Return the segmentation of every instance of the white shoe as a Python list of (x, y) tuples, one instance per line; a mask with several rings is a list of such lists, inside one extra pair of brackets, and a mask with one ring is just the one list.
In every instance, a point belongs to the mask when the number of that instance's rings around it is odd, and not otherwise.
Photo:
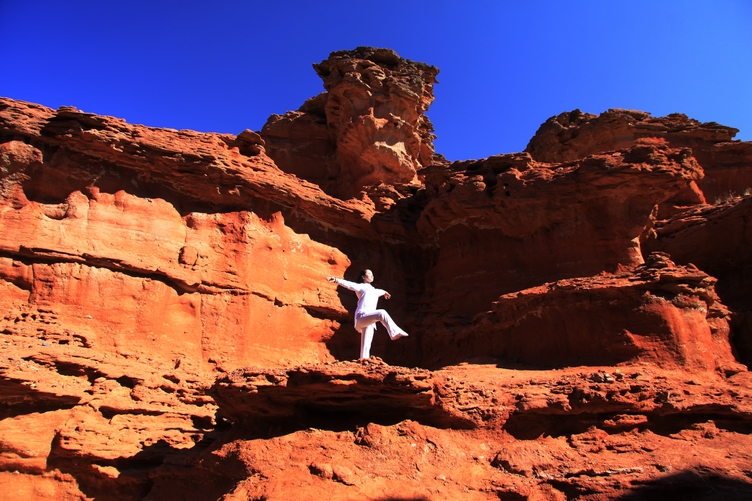
[(398, 338), (404, 337), (408, 337), (408, 335), (406, 332), (402, 331), (402, 332), (396, 334), (392, 339), (393, 340), (400, 339)]

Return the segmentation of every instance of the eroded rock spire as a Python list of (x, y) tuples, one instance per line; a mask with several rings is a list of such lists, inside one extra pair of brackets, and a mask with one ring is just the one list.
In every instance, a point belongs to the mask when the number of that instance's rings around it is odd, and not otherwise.
[(267, 143), (267, 152), (282, 169), (319, 185), (327, 192), (344, 197), (355, 195), (364, 188), (377, 184), (408, 184), (417, 182), (417, 170), (430, 164), (433, 153), (433, 126), (425, 113), (434, 99), (433, 88), (439, 70), (433, 66), (399, 57), (393, 50), (359, 46), (356, 50), (332, 52), (327, 59), (313, 66), (323, 80), (326, 92), (308, 100), (298, 111), (271, 116), (261, 133)]

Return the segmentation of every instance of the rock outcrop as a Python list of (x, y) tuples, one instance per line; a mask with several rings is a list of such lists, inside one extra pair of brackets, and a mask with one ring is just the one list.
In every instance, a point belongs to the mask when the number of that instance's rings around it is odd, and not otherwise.
[[(340, 220), (334, 207), (318, 204), (317, 196), (339, 203), (311, 185), (308, 195), (311, 210), (333, 210), (329, 215), (311, 216), (295, 201), (307, 188), (279, 171), (263, 153), (251, 158), (238, 153), (229, 137), (130, 126), (118, 120), (65, 110), (60, 113), (6, 100), (0, 113), (6, 122), (23, 115), (23, 126), (8, 127), (7, 134), (22, 135), (30, 129), (39, 131), (39, 136), (4, 143), (3, 191), (0, 244), (0, 268), (7, 291), (5, 301), (21, 300), (32, 309), (44, 308), (56, 317), (61, 330), (74, 331), (86, 346), (88, 337), (97, 337), (97, 345), (160, 352), (170, 361), (186, 357), (201, 363), (238, 366), (249, 363), (303, 362), (319, 356), (319, 344), (332, 336), (336, 326), (323, 316), (338, 318), (346, 313), (331, 288), (322, 287), (320, 276), (341, 274), (350, 263), (343, 254), (287, 227), (279, 210), (299, 205), (298, 217), (321, 224), (318, 231), (352, 231), (366, 223), (362, 211), (343, 211), (363, 223), (347, 224)], [(13, 315), (5, 320), (14, 332), (23, 326)], [(278, 310), (289, 310), (288, 323), (279, 323)], [(314, 344), (288, 339), (293, 330)]]
[(552, 117), (541, 126), (529, 143), (526, 149), (537, 161), (567, 161), (628, 147), (641, 139), (657, 140), (672, 147), (690, 148), (694, 156), (705, 172), (704, 178), (691, 185), (671, 201), (672, 205), (685, 206), (742, 194), (746, 189), (752, 187), (752, 171), (749, 167), (749, 162), (752, 157), (752, 145), (747, 142), (732, 141), (739, 129), (721, 125), (714, 122), (702, 123), (678, 112), (664, 117), (651, 117), (649, 113), (633, 110), (611, 109), (598, 116), (577, 110)]
[(434, 193), (416, 223), (424, 241), (434, 242), (437, 249), (436, 265), (427, 273), (429, 316), (479, 313), (479, 304), (488, 305), (502, 294), (569, 277), (586, 276), (642, 264), (640, 237), (651, 224), (651, 214), (656, 204), (670, 197), (703, 174), (688, 150), (641, 144), (628, 149), (559, 164), (539, 163), (526, 154), (504, 155), (479, 161), (457, 162), (448, 169), (433, 167), (434, 172), (427, 175), (427, 191)]
[(752, 261), (751, 222), (752, 199), (748, 194), (743, 197), (739, 196), (731, 197), (716, 205), (704, 205), (689, 209), (667, 220), (658, 222), (645, 241), (646, 249), (668, 252), (677, 262), (694, 264), (718, 279), (717, 291), (721, 301), (734, 312), (731, 321), (734, 343), (740, 361), (750, 366), (752, 361), (752, 306), (749, 299), (752, 295), (752, 285), (750, 265)]
[[(450, 163), (434, 152), (432, 127), (425, 113), (432, 101), (437, 68), (401, 58), (389, 49), (362, 48), (334, 53), (314, 67), (326, 89), (294, 112), (272, 116), (261, 131), (215, 134), (145, 127), (63, 106), (58, 110), (0, 97), (0, 491), (8, 498), (106, 500), (393, 499), (636, 499), (693, 496), (698, 499), (748, 499), (752, 493), (752, 375), (752, 322), (748, 268), (752, 144), (733, 140), (736, 129), (676, 115), (656, 118), (639, 111), (611, 110), (601, 115), (567, 112), (545, 122), (524, 152)], [(393, 299), (384, 305), (410, 336), (392, 343), (377, 329), (372, 359), (355, 362), (360, 338), (351, 325), (356, 296), (325, 281), (326, 276), (352, 277), (367, 267)]]
[(750, 404), (749, 373), (740, 373), (726, 380), (711, 372), (696, 373), (688, 383), (687, 372), (659, 370), (649, 364), (608, 368), (597, 367), (529, 372), (484, 365), (462, 365), (433, 372), (386, 366), (377, 360), (361, 364), (349, 362), (301, 367), (286, 371), (242, 370), (221, 377), (214, 386), (218, 406), (232, 420), (250, 425), (252, 432), (204, 453), (191, 467), (173, 467), (156, 473), (153, 499), (180, 499), (190, 495), (212, 498), (211, 489), (218, 483), (230, 487), (225, 499), (283, 498), (291, 492), (305, 499), (513, 499), (618, 499), (629, 488), (635, 499), (664, 492), (676, 493), (674, 483), (679, 481), (683, 492), (715, 493), (729, 499), (740, 499), (749, 494)]
[(357, 195), (362, 189), (383, 183), (390, 185), (416, 183), (418, 170), (431, 164), (433, 153), (433, 126), (425, 113), (434, 99), (433, 88), (439, 70), (435, 67), (401, 58), (392, 50), (361, 47), (355, 50), (335, 52), (326, 60), (313, 66), (324, 82), (325, 92), (307, 101), (298, 111), (271, 116), (260, 133), (266, 142), (267, 152), (280, 168), (319, 185), (327, 192), (346, 197)]
[(526, 364), (556, 367), (567, 366), (649, 362), (662, 367), (682, 367), (691, 371), (719, 370), (730, 373), (746, 370), (733, 356), (730, 340), (730, 312), (719, 300), (714, 290), (715, 279), (691, 265), (687, 267), (677, 266), (661, 253), (653, 253), (646, 263), (629, 272), (563, 280), (503, 295), (493, 305), (492, 310), (477, 317), (472, 327), (458, 333), (450, 342), (455, 348), (450, 352), (435, 350), (440, 365), (448, 365), (466, 360), (494, 358)]

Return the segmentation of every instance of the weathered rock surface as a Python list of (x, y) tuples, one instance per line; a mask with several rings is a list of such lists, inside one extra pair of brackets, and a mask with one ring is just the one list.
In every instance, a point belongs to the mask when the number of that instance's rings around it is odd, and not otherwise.
[[(484, 365), (461, 365), (433, 372), (387, 366), (376, 361), (300, 367), (285, 371), (242, 370), (224, 376), (215, 385), (217, 403), (230, 419), (249, 424), (268, 418), (263, 429), (255, 428), (251, 435), (237, 436), (204, 454), (189, 468), (171, 468), (156, 475), (153, 499), (179, 499), (187, 495), (207, 492), (212, 486), (202, 480), (218, 476), (233, 489), (223, 499), (280, 499), (292, 491), (303, 499), (505, 499), (612, 499), (633, 488), (633, 495), (666, 491), (673, 482), (686, 481), (685, 489), (716, 492), (735, 500), (752, 493), (749, 477), (752, 418), (748, 372), (739, 373), (728, 380), (710, 371), (689, 376), (687, 372), (660, 370), (649, 364), (542, 371), (513, 370)], [(307, 412), (293, 411), (296, 400)], [(415, 418), (435, 417), (431, 425)]]
[(495, 358), (533, 365), (560, 367), (565, 366), (609, 364), (643, 361), (664, 367), (682, 367), (689, 370), (719, 370), (733, 373), (746, 370), (734, 357), (730, 340), (730, 311), (720, 303), (714, 289), (715, 279), (693, 266), (677, 266), (662, 253), (653, 253), (645, 264), (638, 266), (631, 272), (562, 280), (533, 288), (502, 295), (489, 312), (478, 316), (473, 326), (457, 334), (450, 342), (453, 347), (452, 351), (435, 350), (438, 365), (464, 360)]
[(391, 184), (409, 184), (417, 181), (417, 171), (431, 163), (434, 152), (432, 125), (425, 113), (434, 99), (433, 88), (439, 70), (435, 67), (401, 58), (392, 50), (361, 47), (356, 50), (333, 52), (328, 59), (313, 66), (317, 73), (324, 81), (325, 92), (307, 101), (298, 111), (271, 116), (261, 132), (269, 154), (280, 168), (322, 186), (328, 192), (347, 197), (356, 195), (364, 188), (382, 183)]
[[(28, 499), (84, 499), (83, 491), (89, 497), (109, 499), (140, 499), (149, 491), (148, 466), (173, 460), (188, 451), (193, 453), (205, 446), (202, 441), (214, 434), (216, 406), (206, 394), (214, 379), (193, 360), (166, 361), (157, 354), (139, 355), (138, 347), (131, 347), (132, 351), (118, 354), (96, 346), (81, 346), (30, 333), (16, 334), (5, 330), (2, 337), (2, 398), (0, 409), (0, 469), (13, 475), (0, 478), (3, 492), (14, 492), (18, 472), (27, 476), (36, 474), (48, 480), (39, 484), (43, 488)], [(52, 315), (33, 312), (32, 316), (42, 325)], [(50, 486), (54, 478), (60, 485)]]
[[(178, 500), (322, 499), (423, 500), (454, 499), (749, 499), (752, 492), (752, 376), (752, 321), (747, 268), (751, 144), (732, 140), (735, 129), (675, 115), (655, 119), (640, 111), (611, 110), (599, 116), (569, 112), (545, 122), (525, 152), (451, 163), (433, 154), (433, 131), (425, 113), (432, 101), (437, 68), (403, 59), (389, 49), (360, 48), (336, 53), (314, 67), (327, 89), (294, 112), (272, 116), (261, 133), (211, 134), (144, 127), (66, 107), (56, 110), (0, 97), (0, 492), (12, 499)], [(377, 284), (394, 296), (385, 306), (410, 336), (391, 343), (378, 329), (370, 360), (355, 362), (360, 338), (351, 325), (356, 296), (324, 281), (330, 275), (353, 278), (362, 267), (374, 270)]]
[(731, 141), (739, 130), (712, 122), (702, 123), (678, 112), (664, 117), (651, 117), (649, 113), (633, 110), (611, 109), (598, 116), (576, 110), (552, 117), (541, 126), (525, 149), (538, 161), (556, 162), (569, 161), (595, 154), (626, 148), (643, 138), (658, 139), (672, 147), (689, 148), (705, 172), (705, 177), (697, 182), (697, 186), (683, 192), (681, 197), (674, 203), (711, 201), (729, 194), (741, 195), (745, 189), (752, 186), (752, 146), (749, 142)]
[(417, 226), (425, 241), (437, 243), (436, 263), (427, 276), (429, 315), (479, 313), (478, 305), (488, 305), (502, 294), (568, 277), (593, 275), (605, 270), (611, 272), (643, 262), (639, 238), (651, 224), (651, 214), (656, 204), (676, 193), (703, 173), (688, 151), (647, 144), (562, 164), (545, 164), (533, 161), (528, 154), (504, 155), (479, 161), (457, 162), (446, 170), (436, 166), (426, 176), (427, 191), (435, 193), (421, 214)]
[[(284, 180), (291, 186), (306, 187), (280, 173), (269, 159), (241, 157), (216, 135), (157, 130), (128, 125), (113, 119), (66, 111), (52, 115), (37, 107), (5, 101), (4, 117), (24, 116), (49, 122), (33, 124), (39, 129), (61, 128), (48, 140), (50, 132), (28, 140), (38, 147), (15, 140), (4, 143), (9, 156), (2, 178), (4, 195), (0, 217), (0, 275), (4, 280), (7, 300), (20, 299), (31, 308), (45, 308), (57, 318), (47, 330), (58, 324), (84, 338), (95, 334), (100, 350), (123, 346), (147, 352), (162, 351), (167, 359), (189, 358), (205, 363), (225, 365), (326, 359), (317, 346), (331, 336), (336, 325), (311, 311), (326, 311), (335, 318), (345, 312), (331, 288), (321, 287), (321, 274), (341, 274), (350, 262), (341, 252), (290, 230), (279, 213), (258, 217), (255, 175), (266, 169), (283, 184), (262, 181), (284, 204), (298, 197), (284, 194)], [(200, 201), (218, 207), (208, 213), (187, 209)], [(24, 326), (13, 314), (4, 320), (13, 332)], [(289, 310), (289, 323), (280, 323), (275, 313), (281, 309)], [(317, 222), (349, 228), (336, 218), (324, 217)], [(289, 340), (293, 328), (311, 343)], [(324, 194), (310, 185), (310, 201)], [(230, 177), (239, 184), (222, 195)], [(270, 200), (264, 200), (259, 212), (266, 215)], [(93, 133), (80, 130), (82, 121), (91, 125)], [(201, 201), (201, 191), (212, 191)], [(243, 185), (252, 186), (243, 196)], [(219, 181), (205, 185), (209, 177)], [(16, 126), (11, 133), (24, 131)], [(194, 184), (198, 177), (204, 186)]]
[(599, 153), (626, 148), (634, 144), (636, 140), (643, 138), (656, 138), (665, 139), (672, 147), (689, 147), (703, 152), (714, 145), (731, 141), (738, 131), (732, 127), (723, 126), (714, 122), (702, 123), (679, 113), (672, 114), (665, 117), (652, 117), (649, 113), (635, 110), (611, 109), (599, 115), (574, 110), (549, 118), (539, 129), (529, 143), (526, 149), (538, 161), (569, 161)]
[(752, 261), (752, 227), (752, 200), (748, 195), (743, 197), (732, 197), (719, 205), (702, 205), (683, 212), (667, 220), (658, 222), (645, 241), (645, 248), (667, 252), (679, 263), (692, 263), (719, 279), (717, 291), (723, 303), (729, 306), (733, 312), (732, 324), (734, 335), (734, 344), (740, 361), (748, 365), (752, 364), (752, 308), (750, 301), (752, 294), (752, 277), (750, 268)]

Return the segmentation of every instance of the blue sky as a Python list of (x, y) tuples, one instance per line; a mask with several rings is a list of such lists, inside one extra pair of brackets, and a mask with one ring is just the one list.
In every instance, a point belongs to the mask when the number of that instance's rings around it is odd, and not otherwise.
[(87, 1), (0, 0), (0, 95), (55, 107), (70, 105), (89, 112), (120, 117), (135, 124), (237, 134), (245, 128), (259, 130), (270, 114), (296, 109), (308, 98), (324, 90), (310, 64), (326, 59), (330, 52), (365, 45), (391, 48), (404, 57), (440, 67), (435, 103), (427, 113), (436, 127), (436, 150), (451, 160), (476, 158), (523, 150), (539, 125), (551, 116), (577, 108), (596, 114), (613, 107), (644, 110), (658, 116), (678, 111), (702, 121), (714, 121), (740, 129), (737, 139), (752, 140), (752, 2), (747, 0), (513, 1), (384, 0), (377, 2), (327, 0), (201, 1)]

